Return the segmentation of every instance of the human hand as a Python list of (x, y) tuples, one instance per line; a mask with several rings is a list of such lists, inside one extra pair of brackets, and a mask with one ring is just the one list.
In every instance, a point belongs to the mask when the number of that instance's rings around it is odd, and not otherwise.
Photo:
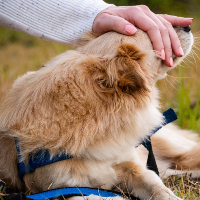
[(181, 47), (181, 44), (175, 31), (173, 26), (179, 26), (184, 27), (188, 26), (192, 23), (193, 19), (191, 18), (185, 18), (167, 15), (162, 15), (154, 14), (147, 6), (143, 5), (139, 5), (137, 6), (124, 6), (118, 7), (112, 6), (100, 12), (96, 17), (93, 24), (93, 32), (97, 34), (102, 34), (111, 30), (127, 35), (134, 35), (137, 30), (135, 26), (147, 32), (152, 42), (154, 50), (159, 52), (162, 60), (164, 60), (165, 66), (173, 67), (172, 50), (176, 56), (180, 57), (184, 55), (183, 51)]

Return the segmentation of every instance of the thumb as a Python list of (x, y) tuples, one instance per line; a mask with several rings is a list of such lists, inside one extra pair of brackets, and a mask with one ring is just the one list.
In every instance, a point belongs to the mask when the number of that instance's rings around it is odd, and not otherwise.
[(99, 16), (98, 14), (94, 21), (92, 29), (94, 33), (98, 34), (102, 34), (109, 31), (115, 31), (122, 34), (127, 35), (131, 35), (135, 34), (137, 30), (136, 27), (126, 20), (118, 16), (111, 15), (107, 13), (101, 13)]

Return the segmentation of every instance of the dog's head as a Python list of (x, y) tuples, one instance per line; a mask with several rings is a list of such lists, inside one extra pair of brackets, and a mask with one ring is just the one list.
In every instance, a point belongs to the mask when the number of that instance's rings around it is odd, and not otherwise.
[[(125, 97), (133, 97), (139, 105), (145, 97), (149, 96), (153, 86), (157, 80), (164, 78), (167, 72), (178, 65), (184, 57), (177, 57), (173, 54), (174, 67), (169, 67), (165, 66), (158, 52), (154, 51), (151, 41), (146, 32), (140, 30), (133, 36), (126, 36), (112, 32), (107, 33), (99, 37), (95, 38), (90, 37), (86, 44), (77, 50), (86, 55), (89, 55), (95, 59), (89, 59), (85, 62), (85, 66), (88, 66), (86, 76), (88, 80), (92, 79), (90, 83), (93, 87), (93, 89), (103, 100), (109, 99), (113, 101), (112, 97), (120, 96), (120, 98)], [(190, 52), (193, 42), (193, 37), (191, 33), (188, 29), (180, 27), (175, 27), (175, 30), (179, 38), (185, 55), (186, 55)]]

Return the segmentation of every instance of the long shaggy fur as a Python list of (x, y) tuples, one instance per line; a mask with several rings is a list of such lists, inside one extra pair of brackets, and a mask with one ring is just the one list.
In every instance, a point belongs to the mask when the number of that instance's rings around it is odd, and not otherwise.
[[(29, 188), (33, 193), (44, 191), (49, 188), (72, 187), (94, 187), (111, 189), (114, 185), (126, 190), (142, 199), (147, 199), (153, 196), (157, 199), (178, 199), (171, 191), (164, 186), (160, 178), (153, 172), (146, 168), (145, 161), (147, 152), (140, 146), (136, 151), (135, 147), (156, 127), (162, 125), (163, 117), (159, 110), (159, 94), (155, 85), (156, 81), (164, 77), (169, 68), (164, 65), (158, 55), (153, 49), (148, 35), (139, 29), (135, 36), (126, 36), (112, 32), (107, 33), (99, 37), (89, 36), (81, 46), (75, 50), (68, 51), (54, 58), (41, 69), (35, 72), (30, 72), (16, 80), (1, 109), (0, 122), (0, 143), (2, 151), (0, 153), (0, 177), (21, 189)], [(172, 136), (172, 141), (174, 136), (184, 138), (180, 135), (175, 134), (166, 128), (163, 133), (155, 135), (152, 140), (154, 150), (160, 171), (164, 172), (168, 169), (198, 170), (200, 166), (199, 160), (192, 151), (197, 143), (184, 139), (191, 144), (189, 149), (173, 148), (176, 144), (165, 136), (168, 130)], [(34, 153), (43, 148), (47, 148), (52, 156), (58, 153), (64, 152), (75, 157), (73, 158), (37, 168), (35, 172), (25, 175), (23, 182), (19, 178), (17, 170), (18, 157), (13, 138), (18, 138), (19, 143), (22, 154), (22, 161), (28, 159), (30, 153)], [(193, 42), (192, 34), (177, 28), (177, 32), (180, 38), (185, 54), (189, 52)], [(190, 156), (196, 158), (195, 162), (187, 162)], [(175, 58), (174, 63), (178, 64), (182, 58)]]

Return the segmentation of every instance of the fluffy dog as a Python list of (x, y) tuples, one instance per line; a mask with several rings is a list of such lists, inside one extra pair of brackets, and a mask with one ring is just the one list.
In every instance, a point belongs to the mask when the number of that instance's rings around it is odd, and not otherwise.
[[(141, 149), (136, 150), (136, 146), (156, 127), (160, 126), (163, 122), (163, 117), (159, 110), (159, 94), (155, 85), (157, 80), (162, 79), (170, 68), (165, 66), (157, 53), (153, 49), (150, 39), (145, 32), (138, 30), (134, 36), (125, 36), (114, 32), (110, 32), (98, 37), (89, 34), (77, 49), (68, 51), (54, 58), (41, 69), (35, 72), (30, 72), (18, 79), (7, 96), (1, 112), (0, 121), (0, 178), (11, 182), (15, 187), (31, 189), (33, 193), (47, 190), (51, 184), (51, 189), (65, 187), (96, 187), (106, 189), (119, 185), (122, 190), (128, 188), (130, 193), (142, 199), (148, 199), (152, 196), (158, 200), (172, 200), (179, 199), (169, 189), (165, 187), (161, 180), (154, 172), (147, 169), (145, 163), (145, 151)], [(185, 144), (181, 148), (176, 140), (171, 141), (167, 135), (173, 133), (166, 127), (154, 136), (152, 140), (154, 150), (160, 171), (166, 171), (166, 169), (184, 168), (186, 170), (198, 170), (200, 166), (200, 159), (187, 161), (190, 157), (195, 158), (191, 150), (196, 143), (176, 134), (175, 138), (181, 137)], [(17, 166), (18, 160), (14, 138), (18, 138), (22, 156), (22, 161), (28, 159), (30, 153), (34, 153), (43, 148), (48, 149), (52, 156), (56, 154), (64, 152), (73, 156), (74, 158), (39, 167), (35, 171), (24, 176), (24, 182), (19, 179)], [(192, 33), (178, 27), (175, 29), (179, 37), (185, 55), (189, 53), (193, 43)], [(174, 67), (183, 59), (173, 55)]]

